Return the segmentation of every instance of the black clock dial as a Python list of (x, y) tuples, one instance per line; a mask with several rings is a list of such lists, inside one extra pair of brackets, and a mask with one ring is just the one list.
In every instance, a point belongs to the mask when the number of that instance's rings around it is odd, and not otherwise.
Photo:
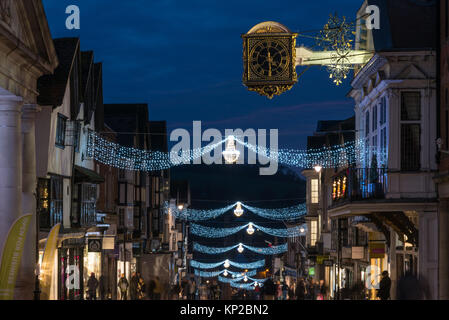
[(250, 56), (250, 66), (253, 72), (259, 76), (265, 78), (277, 77), (285, 71), (289, 64), (289, 53), (287, 49), (283, 44), (278, 41), (268, 40), (264, 40), (259, 42), (255, 45), (251, 51)]

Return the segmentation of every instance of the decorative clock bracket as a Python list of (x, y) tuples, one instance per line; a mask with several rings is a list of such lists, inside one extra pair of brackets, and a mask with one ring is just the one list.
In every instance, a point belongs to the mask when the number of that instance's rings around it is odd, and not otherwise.
[[(366, 64), (374, 54), (368, 50), (351, 50), (351, 41), (347, 35), (350, 26), (343, 20), (338, 21), (338, 28), (330, 28), (328, 23), (321, 33), (320, 42), (325, 44), (325, 51), (313, 51), (303, 46), (296, 47), (297, 33), (293, 33), (286, 27), (279, 23), (271, 21), (261, 23), (255, 26), (242, 36), (243, 42), (243, 83), (250, 91), (254, 91), (270, 99), (291, 89), (298, 80), (298, 76), (296, 72), (296, 66), (326, 66), (335, 84), (339, 86), (346, 77), (352, 66)], [(331, 15), (331, 19), (339, 18)]]

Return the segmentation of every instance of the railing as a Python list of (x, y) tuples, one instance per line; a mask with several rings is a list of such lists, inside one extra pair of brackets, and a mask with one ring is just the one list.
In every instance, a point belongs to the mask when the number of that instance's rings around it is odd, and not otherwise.
[(387, 170), (383, 168), (348, 168), (334, 177), (332, 183), (332, 194), (333, 204), (337, 204), (343, 202), (370, 199), (383, 199), (387, 190), (388, 180)]

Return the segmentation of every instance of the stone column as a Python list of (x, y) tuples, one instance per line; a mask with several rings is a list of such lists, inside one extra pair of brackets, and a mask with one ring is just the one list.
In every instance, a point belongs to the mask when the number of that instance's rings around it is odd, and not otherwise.
[(22, 206), (23, 214), (33, 213), (33, 217), (30, 224), (26, 242), (16, 285), (16, 291), (15, 295), (17, 299), (33, 299), (33, 293), (35, 284), (36, 248), (36, 198), (35, 196), (37, 183), (36, 176), (36, 152), (35, 129), (35, 118), (36, 114), (40, 109), (35, 105), (24, 105), (22, 109), (22, 200)]
[(20, 116), (21, 112), (22, 98), (12, 95), (0, 95), (0, 250), (2, 251), (8, 233), (10, 228), (14, 222), (22, 213), (22, 184), (21, 131), (21, 120)]

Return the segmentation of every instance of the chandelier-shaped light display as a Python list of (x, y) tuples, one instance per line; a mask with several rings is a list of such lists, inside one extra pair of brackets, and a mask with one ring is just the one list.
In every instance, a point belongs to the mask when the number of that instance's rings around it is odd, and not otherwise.
[(238, 246), (237, 250), (239, 253), (243, 253), (244, 249), (243, 244), (240, 243)]
[(194, 241), (193, 246), (194, 251), (213, 255), (220, 254), (230, 251), (241, 246), (255, 253), (266, 255), (274, 255), (282, 253), (287, 252), (288, 248), (288, 244), (286, 243), (280, 245), (268, 247), (255, 247), (244, 244), (239, 244), (232, 246), (225, 247), (221, 248), (217, 247), (211, 247), (202, 245)]
[(227, 140), (226, 148), (222, 153), (224, 158), (226, 162), (227, 163), (231, 164), (237, 162), (238, 159), (240, 155), (240, 151), (236, 150), (235, 137), (233, 136), (228, 136), (226, 140)]
[(213, 269), (223, 265), (226, 269), (226, 265), (228, 265), (228, 269), (231, 266), (242, 269), (257, 269), (263, 267), (265, 264), (265, 259), (262, 259), (254, 262), (248, 263), (240, 263), (232, 261), (231, 262), (228, 258), (227, 260), (216, 263), (205, 263), (199, 262), (195, 260), (191, 260), (190, 264), (192, 268), (203, 269)]
[[(194, 273), (197, 276), (208, 278), (213, 278), (218, 276), (222, 274), (226, 277), (228, 273), (234, 277), (242, 277), (241, 274), (243, 273), (239, 272), (235, 272), (227, 269), (220, 271), (211, 271), (213, 272), (208, 271), (204, 271), (195, 269)], [(254, 276), (258, 273), (257, 272), (256, 270), (251, 270), (247, 272), (244, 272), (249, 276)], [(226, 276), (225, 274), (226, 271)]]
[(234, 215), (238, 217), (242, 216), (243, 215), (243, 211), (241, 202), (237, 202), (236, 207), (236, 209), (234, 209)]
[(247, 232), (249, 235), (253, 235), (255, 231), (255, 230), (252, 223), (249, 223), (248, 225)]
[(246, 228), (250, 229), (250, 226), (253, 230), (256, 228), (265, 233), (273, 236), (280, 237), (296, 237), (301, 236), (300, 226), (296, 226), (291, 228), (276, 229), (274, 228), (262, 227), (253, 223), (249, 223), (242, 226), (231, 228), (218, 228), (206, 227), (198, 224), (192, 223), (191, 226), (191, 233), (194, 235), (203, 237), (208, 238), (223, 238), (229, 236), (238, 232)]

